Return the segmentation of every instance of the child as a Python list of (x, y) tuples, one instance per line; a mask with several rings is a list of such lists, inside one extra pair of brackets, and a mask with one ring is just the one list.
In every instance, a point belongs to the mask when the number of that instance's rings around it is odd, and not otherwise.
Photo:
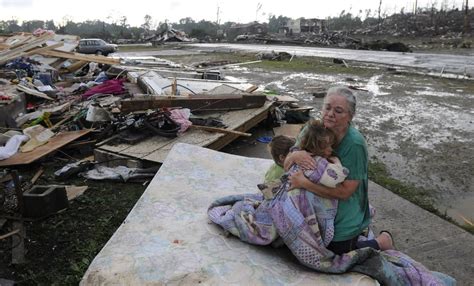
[(283, 135), (279, 135), (274, 137), (268, 146), (273, 159), (274, 163), (266, 173), (265, 176), (265, 183), (268, 183), (272, 181), (278, 180), (284, 173), (283, 164), (287, 155), (289, 152), (291, 147), (295, 146), (296, 139)]
[[(303, 170), (304, 175), (311, 181), (315, 183), (319, 183), (329, 187), (334, 187), (348, 176), (348, 170), (342, 166), (338, 158), (332, 155), (332, 146), (336, 140), (334, 133), (324, 127), (323, 123), (317, 120), (311, 120), (307, 125), (298, 141), (297, 146), (287, 147), (292, 142), (296, 141), (286, 136), (279, 136), (275, 137), (270, 144), (270, 148), (275, 164), (267, 172), (265, 176), (265, 183), (258, 186), (264, 195), (265, 199), (272, 199), (276, 193), (282, 190), (289, 190), (289, 183), (288, 176), (296, 172), (301, 168), (295, 164), (289, 166), (288, 172), (284, 174), (283, 163), (289, 152), (304, 150), (312, 154), (316, 162), (316, 169)], [(275, 182), (279, 177), (282, 181)]]
[[(316, 162), (316, 169), (307, 170), (303, 170), (304, 175), (311, 181), (330, 187), (334, 187), (345, 179), (348, 174), (348, 169), (344, 168), (338, 158), (332, 154), (333, 148), (331, 147), (335, 144), (336, 140), (335, 134), (330, 130), (325, 128), (321, 121), (312, 119), (308, 122), (307, 126), (298, 141), (297, 146), (289, 150), (292, 152), (302, 150), (304, 150), (312, 154)], [(295, 164), (291, 165), (287, 173), (292, 174), (298, 171), (301, 168)]]

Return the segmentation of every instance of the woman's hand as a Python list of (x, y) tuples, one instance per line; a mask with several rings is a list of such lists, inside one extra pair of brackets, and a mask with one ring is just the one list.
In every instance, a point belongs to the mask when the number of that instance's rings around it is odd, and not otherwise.
[(311, 155), (311, 154), (306, 151), (297, 151), (292, 153), (293, 157), (293, 162), (297, 164), (301, 168), (306, 170), (311, 169), (315, 169), (316, 167), (316, 162)]
[(293, 189), (300, 188), (304, 188), (304, 185), (307, 180), (308, 180), (304, 175), (302, 170), (300, 170), (295, 173), (289, 176), (290, 186), (288, 190), (289, 191)]

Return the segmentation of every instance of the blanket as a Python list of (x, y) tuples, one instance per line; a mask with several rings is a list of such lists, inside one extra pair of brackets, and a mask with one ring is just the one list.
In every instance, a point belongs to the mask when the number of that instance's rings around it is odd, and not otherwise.
[[(449, 276), (436, 272), (431, 271), (405, 254), (395, 250), (381, 252), (370, 248), (359, 249), (342, 255), (336, 255), (326, 248), (335, 233), (333, 224), (337, 209), (337, 202), (322, 198), (303, 189), (299, 189), (288, 191), (289, 185), (284, 174), (281, 185), (274, 187), (275, 197), (265, 199), (262, 194), (231, 195), (218, 199), (211, 204), (208, 210), (209, 219), (230, 233), (251, 244), (266, 245), (281, 241), (288, 247), (301, 264), (320, 272), (329, 273), (342, 273), (353, 271), (365, 274), (374, 278), (384, 285), (455, 285), (455, 280)], [(318, 183), (322, 176), (321, 167), (319, 163), (317, 168), (305, 176), (312, 181)], [(294, 172), (297, 168), (289, 171)]]

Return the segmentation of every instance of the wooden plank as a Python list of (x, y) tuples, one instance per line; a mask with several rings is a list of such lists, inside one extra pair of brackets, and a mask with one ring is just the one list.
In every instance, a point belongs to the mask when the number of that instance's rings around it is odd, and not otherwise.
[(52, 50), (56, 48), (64, 46), (64, 44), (65, 43), (61, 42), (52, 45), (40, 48), (37, 48), (29, 51), (23, 54), (22, 56), (30, 56), (36, 54), (40, 54), (40, 52), (51, 50)]
[(72, 73), (76, 71), (85, 66), (85, 65), (89, 63), (86, 61), (77, 61), (66, 67), (64, 68), (68, 71), (66, 72)]
[[(267, 118), (271, 105), (265, 105), (266, 109), (260, 110), (255, 110), (255, 113), (251, 114), (250, 117), (251, 119), (242, 123), (234, 128), (234, 130), (238, 130), (243, 132), (247, 131), (261, 122)], [(227, 134), (218, 140), (206, 145), (206, 147), (215, 150), (219, 150), (233, 141), (239, 137), (237, 135)], [(241, 122), (237, 121), (234, 126)]]
[(69, 143), (90, 132), (90, 129), (85, 129), (85, 130), (66, 132), (60, 133), (51, 138), (48, 143), (37, 148), (30, 152), (24, 153), (18, 153), (11, 157), (5, 160), (0, 161), (0, 167), (18, 165), (22, 165), (29, 164), (47, 155)]
[(50, 97), (46, 94), (42, 92), (40, 92), (34, 89), (21, 85), (17, 85), (16, 88), (21, 91), (25, 92), (27, 94), (35, 96), (41, 98), (49, 100), (54, 100), (54, 99)]
[(25, 262), (25, 255), (26, 251), (24, 243), (24, 239), (26, 236), (26, 231), (24, 226), (22, 222), (20, 221), (15, 221), (12, 223), (12, 227), (19, 230), (18, 235), (13, 236), (12, 239), (12, 264), (21, 264)]
[(219, 128), (207, 126), (192, 125), (191, 127), (197, 129), (204, 130), (204, 131), (221, 133), (226, 134), (235, 134), (241, 136), (249, 137), (253, 135), (250, 133), (246, 133), (229, 129)]
[(73, 53), (58, 51), (43, 51), (39, 53), (42, 55), (49, 56), (61, 58), (72, 59), (83, 61), (93, 62), (107, 64), (111, 65), (118, 64), (120, 63), (120, 59), (117, 59), (103, 56), (93, 55), (89, 55), (77, 53)]
[(124, 100), (121, 101), (121, 111), (125, 113), (143, 110), (176, 107), (188, 108), (192, 111), (199, 111), (236, 110), (254, 108), (258, 108), (264, 105), (266, 99), (266, 95), (246, 94), (223, 94), (219, 95), (195, 95), (187, 97), (183, 97), (153, 96), (154, 97), (146, 96), (142, 96)]
[(9, 50), (7, 50), (0, 52), (0, 65), (5, 63), (22, 55), (22, 53), (31, 49), (37, 46), (39, 46), (43, 44), (47, 41), (53, 38), (54, 38), (54, 34), (46, 34), (41, 36), (36, 38), (36, 37), (25, 44)]

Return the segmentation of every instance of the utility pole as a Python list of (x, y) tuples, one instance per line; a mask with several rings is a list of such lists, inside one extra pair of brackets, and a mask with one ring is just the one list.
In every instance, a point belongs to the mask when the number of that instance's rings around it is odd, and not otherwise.
[(221, 7), (217, 6), (217, 15), (216, 24), (219, 25), (220, 23), (220, 17), (219, 19), (220, 13), (220, 8)]
[(465, 0), (465, 6), (464, 23), (464, 29), (463, 33), (464, 35), (468, 35), (470, 32), (470, 28), (469, 11), (469, 7), (468, 0)]
[(381, 10), (382, 0), (380, 0), (378, 10), (378, 30), (380, 30), (381, 26)]
[(418, 31), (417, 22), (417, 0), (415, 0), (414, 7), (414, 22), (415, 30)]

